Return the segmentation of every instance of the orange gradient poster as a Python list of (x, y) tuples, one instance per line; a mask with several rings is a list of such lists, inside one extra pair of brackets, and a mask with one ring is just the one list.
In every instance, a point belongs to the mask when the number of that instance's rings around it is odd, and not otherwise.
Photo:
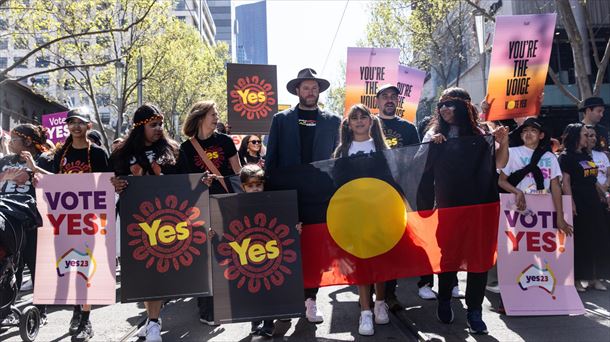
[(345, 116), (352, 105), (361, 103), (370, 108), (373, 113), (377, 114), (378, 110), (376, 106), (376, 93), (379, 87), (387, 83), (396, 84), (397, 78), (399, 59), (399, 49), (393, 48), (355, 48), (349, 47), (347, 53), (346, 80), (345, 107)]
[(551, 51), (556, 19), (556, 14), (551, 14), (504, 16), (496, 16), (496, 25), (489, 73), (488, 92), (487, 101), (491, 103), (490, 113), (487, 120), (497, 120), (528, 116), (538, 115), (540, 107), (539, 100), (543, 91), (548, 69), (548, 65)]
[(426, 74), (424, 71), (400, 65), (399, 64), (397, 86), (400, 92), (398, 108), (396, 112), (396, 115), (412, 123), (414, 123), (416, 119), (416, 114), (423, 87)]

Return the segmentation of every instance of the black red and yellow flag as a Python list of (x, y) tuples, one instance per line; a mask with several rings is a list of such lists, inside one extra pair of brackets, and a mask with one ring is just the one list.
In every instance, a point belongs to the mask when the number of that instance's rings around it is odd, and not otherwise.
[(342, 284), (365, 284), (392, 279), (459, 270), (483, 273), (493, 265), (496, 248), (499, 209), (494, 142), (491, 135), (451, 139), (442, 144), (422, 144), (366, 155), (322, 161), (290, 168), (275, 170), (269, 173), (268, 190), (296, 189), (298, 193), (299, 215), (304, 224), (301, 242), (304, 282), (306, 288)]

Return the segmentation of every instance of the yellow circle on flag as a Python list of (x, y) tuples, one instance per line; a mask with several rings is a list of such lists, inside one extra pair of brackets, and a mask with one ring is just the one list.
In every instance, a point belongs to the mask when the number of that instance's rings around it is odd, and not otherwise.
[(363, 259), (374, 257), (385, 253), (393, 248), (403, 236), (406, 227), (407, 217), (406, 207), (402, 197), (395, 188), (386, 182), (375, 178), (360, 178), (351, 181), (340, 187), (331, 198), (327, 211), (327, 225), (331, 236), (338, 246), (350, 254)]
[(514, 109), (515, 107), (515, 101), (512, 100), (508, 102), (507, 107), (509, 109)]

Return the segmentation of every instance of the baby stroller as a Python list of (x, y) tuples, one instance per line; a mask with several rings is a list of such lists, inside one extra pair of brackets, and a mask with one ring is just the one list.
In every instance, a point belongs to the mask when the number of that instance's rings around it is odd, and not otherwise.
[[(20, 214), (21, 210), (28, 207), (30, 203), (14, 201), (14, 199), (8, 199), (4, 196), (0, 196), (0, 333), (6, 328), (13, 326), (19, 327), (20, 335), (23, 341), (34, 341), (39, 331), (41, 315), (38, 309), (32, 305), (28, 305), (22, 310), (14, 306), (18, 292), (18, 287), (16, 275), (20, 264), (21, 251), (24, 246), (24, 228), (30, 220), (15, 220), (16, 218), (25, 219)], [(29, 219), (33, 218), (37, 221), (35, 216), (39, 216), (37, 211), (31, 212), (27, 215)]]

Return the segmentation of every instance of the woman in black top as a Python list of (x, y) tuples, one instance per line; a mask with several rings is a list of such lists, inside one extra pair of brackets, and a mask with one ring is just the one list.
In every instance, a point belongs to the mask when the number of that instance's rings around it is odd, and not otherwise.
[[(92, 129), (92, 124), (88, 115), (82, 112), (78, 109), (73, 109), (68, 112), (66, 121), (70, 134), (63, 145), (55, 151), (53, 166), (53, 173), (59, 174), (80, 173), (107, 172), (109, 169), (109, 164), (108, 157), (104, 149), (92, 143), (87, 137), (87, 132)], [(69, 332), (72, 337), (72, 341), (87, 341), (94, 335), (91, 323), (89, 319), (91, 309), (91, 305), (82, 305), (82, 312), (80, 306), (75, 306), (72, 319), (70, 323)]]
[(264, 160), (261, 155), (262, 143), (260, 136), (256, 135), (247, 135), (242, 139), (238, 153), (241, 165), (252, 164), (256, 164), (264, 168)]
[[(209, 194), (221, 194), (233, 191), (230, 182), (221, 177), (239, 174), (241, 167), (233, 140), (228, 135), (217, 132), (218, 113), (214, 101), (199, 101), (193, 105), (183, 127), (183, 134), (191, 139), (182, 143), (180, 147), (179, 170), (184, 173), (210, 173), (215, 177), (209, 188)], [(214, 326), (213, 309), (213, 297), (198, 297), (197, 299), (200, 317), (200, 322)]]
[(603, 205), (600, 201), (596, 187), (598, 168), (587, 151), (589, 134), (593, 134), (593, 127), (578, 123), (567, 125), (563, 135), (564, 152), (558, 157), (563, 176), (562, 188), (565, 195), (572, 195), (574, 219), (574, 261), (575, 285), (578, 291), (583, 293), (586, 289), (582, 285), (581, 280), (589, 280), (591, 285), (598, 290), (606, 290), (605, 286), (600, 282), (599, 278), (608, 278), (610, 274), (610, 255), (608, 251), (608, 241), (610, 241), (608, 234)]
[[(163, 128), (163, 114), (152, 104), (144, 104), (135, 111), (133, 121), (133, 127), (128, 136), (111, 155), (111, 164), (117, 176), (130, 175), (134, 176), (171, 174), (177, 171), (177, 160), (179, 153), (179, 148), (177, 143), (168, 137)], [(138, 336), (151, 340), (160, 341), (161, 323), (159, 317), (163, 301), (145, 301), (145, 305), (148, 317), (146, 324), (138, 331)], [(123, 192), (127, 185), (127, 181), (123, 179), (112, 178), (117, 193)]]
[(180, 147), (179, 169), (184, 173), (203, 173), (207, 171), (219, 177), (210, 185), (210, 194), (216, 194), (232, 192), (230, 182), (226, 181), (221, 177), (239, 174), (241, 167), (233, 140), (228, 135), (217, 132), (218, 113), (214, 101), (200, 101), (193, 105), (183, 125), (183, 134), (191, 139), (182, 143)]
[(52, 172), (58, 174), (77, 173), (105, 172), (109, 170), (108, 161), (108, 157), (104, 149), (92, 143), (87, 137), (87, 132), (92, 129), (92, 124), (87, 114), (83, 113), (78, 109), (73, 109), (68, 112), (66, 120), (70, 134), (63, 145), (56, 150)]

